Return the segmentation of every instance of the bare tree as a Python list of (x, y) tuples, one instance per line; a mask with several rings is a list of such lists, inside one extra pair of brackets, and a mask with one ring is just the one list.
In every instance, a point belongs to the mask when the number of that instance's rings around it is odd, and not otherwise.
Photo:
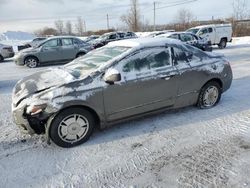
[(63, 27), (64, 29), (63, 21), (61, 20), (57, 20), (54, 22), (55, 26), (55, 27), (59, 35), (62, 35), (63, 33)]
[(195, 18), (193, 14), (190, 10), (183, 8), (184, 9), (180, 9), (177, 13), (176, 17), (176, 21), (179, 25), (180, 23), (180, 28), (183, 30), (187, 29), (190, 26), (191, 22), (192, 22), (196, 19)]
[(77, 34), (81, 36), (84, 34), (84, 26), (85, 28), (84, 24), (84, 20), (80, 17), (78, 17), (77, 20), (77, 22), (75, 26), (76, 28)]
[(65, 30), (68, 35), (72, 35), (72, 25), (71, 21), (67, 21), (65, 25)]
[(45, 27), (43, 28), (38, 30), (33, 33), (37, 36), (54, 36), (58, 34), (56, 29), (47, 27)]
[(239, 23), (239, 22), (237, 21), (246, 19), (250, 17), (249, 10), (247, 8), (247, 1), (245, 0), (234, 0), (232, 5), (233, 7), (232, 23), (233, 31), (233, 35), (236, 36), (241, 36), (246, 35), (249, 31), (246, 24)]
[(236, 20), (241, 20), (245, 19), (249, 16), (248, 14), (247, 5), (247, 1), (245, 0), (234, 0), (233, 3), (233, 18)]
[(129, 29), (130, 30), (135, 31), (135, 32), (140, 30), (141, 23), (140, 22), (140, 16), (139, 9), (138, 0), (131, 0), (131, 7), (127, 15), (125, 15), (121, 16), (121, 21), (125, 23)]

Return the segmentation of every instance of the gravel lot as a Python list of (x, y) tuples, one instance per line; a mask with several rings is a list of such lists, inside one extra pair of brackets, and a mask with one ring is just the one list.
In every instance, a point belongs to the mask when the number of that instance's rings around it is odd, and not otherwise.
[(200, 110), (195, 107), (190, 107), (157, 115), (134, 121), (117, 125), (103, 131), (96, 132), (86, 144), (70, 149), (62, 149), (53, 144), (47, 145), (43, 137), (37, 136), (31, 137), (21, 135), (17, 127), (13, 124), (11, 116), (11, 90), (18, 79), (48, 67), (32, 69), (16, 66), (11, 59), (0, 64), (0, 147), (0, 187), (121, 187), (232, 187), (250, 187), (250, 98), (250, 44), (235, 45), (234, 43), (223, 50), (215, 49), (215, 52), (223, 53), (230, 60), (234, 75), (234, 79), (231, 89), (224, 94), (220, 103), (214, 108), (207, 110)]

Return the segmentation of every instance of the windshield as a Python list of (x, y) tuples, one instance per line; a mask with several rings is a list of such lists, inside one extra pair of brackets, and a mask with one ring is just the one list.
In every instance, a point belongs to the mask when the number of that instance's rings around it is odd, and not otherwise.
[(131, 48), (127, 47), (121, 47), (117, 46), (109, 47), (105, 47), (94, 50), (91, 52), (83, 56), (64, 66), (67, 69), (71, 72), (74, 76), (79, 77), (95, 70), (105, 63), (111, 60), (125, 52), (129, 50)]
[(190, 29), (185, 32), (188, 32), (193, 33), (194, 34), (198, 34), (196, 33), (200, 30), (198, 29)]

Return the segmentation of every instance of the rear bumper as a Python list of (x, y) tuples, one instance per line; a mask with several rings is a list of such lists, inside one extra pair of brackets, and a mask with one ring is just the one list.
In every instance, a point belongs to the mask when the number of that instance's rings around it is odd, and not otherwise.
[(14, 57), (15, 53), (13, 52), (4, 51), (0, 54), (4, 57), (2, 58), (10, 58)]

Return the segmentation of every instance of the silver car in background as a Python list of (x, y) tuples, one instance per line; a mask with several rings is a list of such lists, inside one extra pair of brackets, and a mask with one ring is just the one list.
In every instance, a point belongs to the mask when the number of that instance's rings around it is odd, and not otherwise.
[(14, 60), (17, 65), (25, 65), (31, 68), (37, 67), (38, 65), (45, 64), (66, 63), (89, 52), (89, 51), (93, 49), (93, 48), (90, 44), (86, 43), (78, 38), (77, 37), (65, 36), (60, 36), (56, 37), (52, 37), (42, 42), (38, 45), (33, 47), (22, 50), (16, 54)]
[(45, 70), (24, 78), (18, 82), (13, 91), (12, 100), (12, 111), (15, 123), (26, 132), (30, 134), (45, 134), (54, 141), (53, 142), (62, 147), (72, 147), (80, 144), (86, 141), (90, 136), (94, 128), (104, 128), (115, 123), (168, 109), (172, 109), (179, 108), (191, 105), (196, 105), (201, 108), (210, 108), (216, 105), (220, 100), (221, 94), (230, 88), (232, 80), (232, 72), (229, 62), (222, 56), (204, 52), (196, 48), (174, 39), (151, 38), (149, 39), (144, 38), (119, 41), (110, 43), (85, 55), (62, 67), (54, 69)]
[(14, 56), (15, 54), (12, 46), (6, 45), (0, 43), (0, 62), (4, 60), (6, 58), (10, 58)]

